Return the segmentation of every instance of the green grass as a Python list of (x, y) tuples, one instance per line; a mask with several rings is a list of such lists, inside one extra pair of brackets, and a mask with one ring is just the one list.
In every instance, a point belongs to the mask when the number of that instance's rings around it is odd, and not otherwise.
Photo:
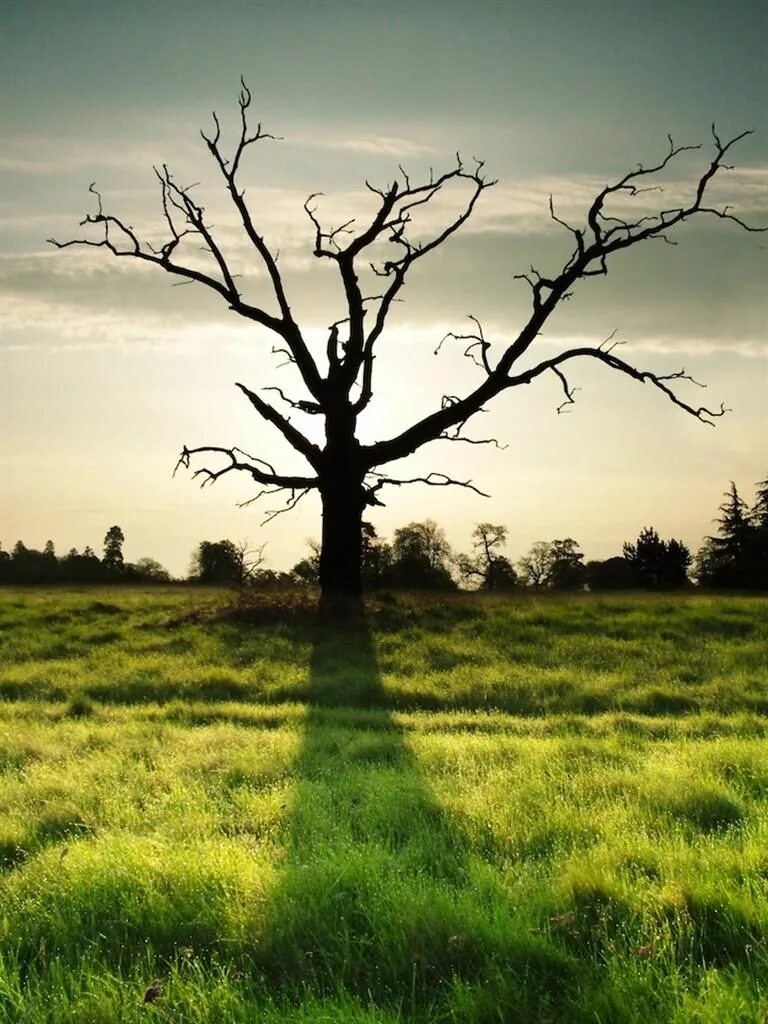
[[(231, 607), (228, 594), (167, 590), (4, 591), (0, 598), (0, 1022), (92, 1024), (261, 1022), (579, 1024), (761, 1024), (768, 1011), (768, 604), (764, 598), (640, 597), (381, 599), (363, 622), (335, 628), (315, 622), (299, 599), (266, 599)], [(156, 1001), (142, 1002), (153, 982), (162, 983)]]

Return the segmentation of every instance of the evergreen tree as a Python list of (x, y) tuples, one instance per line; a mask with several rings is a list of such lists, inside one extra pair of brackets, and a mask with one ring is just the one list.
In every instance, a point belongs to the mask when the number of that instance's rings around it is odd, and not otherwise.
[(768, 589), (768, 479), (757, 484), (757, 490), (755, 502), (750, 512), (750, 521), (751, 531), (749, 539), (747, 582), (749, 586), (761, 589)]
[(649, 527), (643, 529), (635, 543), (626, 542), (623, 546), (624, 559), (631, 565), (635, 578), (636, 585), (647, 587), (680, 587), (688, 582), (688, 569), (691, 565), (692, 559), (689, 549), (680, 541), (673, 539), (669, 541), (662, 540), (654, 528)]
[(718, 535), (708, 537), (697, 557), (696, 574), (700, 585), (718, 587), (746, 587), (750, 585), (752, 573), (751, 567), (754, 529), (749, 508), (739, 494), (734, 481), (724, 495), (725, 501), (718, 507), (722, 515), (714, 521), (718, 524)]
[(665, 545), (654, 528), (642, 528), (636, 543), (627, 542), (623, 546), (623, 555), (633, 568), (637, 583), (642, 586), (659, 586), (661, 582), (662, 571), (665, 552)]
[(768, 478), (756, 484), (757, 488), (756, 499), (750, 513), (750, 518), (752, 526), (757, 529), (768, 533)]

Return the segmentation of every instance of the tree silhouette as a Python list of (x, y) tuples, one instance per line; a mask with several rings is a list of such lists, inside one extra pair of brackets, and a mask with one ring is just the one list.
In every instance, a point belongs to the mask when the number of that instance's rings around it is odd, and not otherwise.
[(549, 574), (549, 585), (555, 589), (574, 590), (582, 590), (585, 582), (585, 568), (583, 562), (583, 553), (578, 550), (578, 543), (572, 538), (567, 538), (560, 540), (553, 540), (552, 545), (552, 563)]
[(363, 520), (362, 527), (361, 570), (363, 583), (366, 589), (375, 589), (384, 583), (390, 570), (392, 559), (392, 550), (390, 545), (378, 536), (372, 523)]
[[(589, 359), (654, 388), (687, 413), (708, 424), (726, 411), (688, 404), (675, 389), (681, 381), (694, 381), (684, 370), (660, 375), (619, 358), (612, 337), (598, 345), (569, 348), (531, 364), (525, 360), (548, 320), (582, 280), (607, 274), (609, 261), (619, 253), (647, 240), (673, 241), (669, 234), (694, 216), (711, 216), (755, 231), (728, 208), (708, 206), (707, 189), (733, 146), (751, 132), (722, 141), (713, 127), (713, 156), (693, 185), (692, 198), (685, 204), (629, 219), (619, 215), (615, 202), (657, 189), (653, 179), (681, 154), (700, 147), (669, 144), (666, 154), (649, 167), (641, 165), (597, 193), (580, 228), (561, 220), (550, 197), (550, 218), (571, 235), (574, 250), (554, 273), (529, 272), (517, 275), (531, 290), (531, 311), (511, 344), (494, 347), (475, 318), (467, 333), (451, 333), (442, 340), (458, 340), (479, 375), (462, 396), (444, 395), (439, 407), (419, 414), (413, 423), (398, 434), (369, 445), (357, 438), (358, 420), (373, 398), (375, 357), (393, 304), (398, 300), (413, 267), (448, 240), (466, 223), (483, 193), (495, 183), (485, 176), (482, 160), (468, 165), (457, 155), (455, 166), (416, 182), (401, 167), (398, 178), (381, 188), (366, 182), (377, 204), (376, 213), (359, 228), (352, 219), (332, 228), (322, 225), (315, 194), (304, 203), (314, 234), (314, 256), (336, 267), (346, 297), (344, 314), (328, 328), (323, 362), (312, 352), (292, 310), (276, 257), (259, 229), (238, 176), (245, 152), (276, 137), (249, 123), (251, 94), (243, 82), (239, 98), (240, 125), (237, 140), (227, 156), (219, 118), (213, 113), (213, 130), (201, 135), (222, 178), (244, 234), (272, 289), (273, 309), (254, 303), (242, 293), (239, 277), (201, 203), (194, 198), (192, 186), (179, 185), (165, 164), (155, 169), (168, 239), (158, 247), (142, 240), (131, 225), (104, 210), (100, 193), (91, 185), (97, 208), (81, 222), (99, 229), (100, 235), (51, 243), (60, 248), (84, 244), (161, 269), (184, 282), (197, 282), (213, 292), (227, 308), (276, 336), (274, 350), (292, 364), (306, 395), (294, 398), (273, 387), (286, 409), (324, 420), (325, 442), (318, 446), (275, 404), (241, 382), (236, 385), (253, 407), (308, 462), (308, 473), (280, 473), (271, 462), (233, 446), (205, 445), (184, 448), (178, 464), (189, 468), (193, 459), (210, 455), (214, 461), (193, 471), (204, 485), (232, 472), (246, 473), (260, 488), (251, 500), (285, 491), (286, 505), (267, 514), (267, 519), (292, 507), (311, 490), (320, 493), (323, 519), (319, 580), (325, 597), (355, 597), (361, 590), (362, 521), (367, 507), (381, 505), (384, 488), (419, 482), (430, 486), (463, 486), (481, 493), (469, 480), (458, 480), (440, 471), (414, 477), (393, 477), (384, 469), (432, 441), (495, 442), (464, 436), (465, 424), (499, 394), (552, 374), (559, 380), (564, 396), (558, 412), (574, 403), (574, 392), (565, 369), (576, 359)], [(453, 190), (464, 196), (460, 212), (429, 234), (418, 230), (419, 216)], [(372, 294), (360, 275), (368, 276), (377, 286)], [(207, 253), (207, 265), (200, 264), (199, 249)]]
[(751, 510), (745, 500), (741, 498), (733, 481), (719, 509), (721, 516), (714, 521), (718, 524), (718, 535), (708, 537), (696, 558), (696, 575), (700, 584), (706, 586), (764, 588), (768, 587), (768, 482), (764, 481), (757, 485), (756, 501)]
[(768, 479), (758, 483), (755, 501), (750, 513), (752, 524), (755, 528), (768, 534)]
[(756, 499), (750, 513), (750, 522), (752, 527), (750, 569), (750, 585), (763, 589), (768, 589), (768, 479), (757, 484)]
[(202, 541), (193, 554), (190, 575), (202, 583), (244, 586), (250, 583), (264, 562), (264, 549), (266, 545), (252, 548), (247, 540), (236, 543), (229, 540), (222, 540), (218, 542)]
[(480, 589), (492, 591), (513, 589), (517, 583), (517, 575), (514, 568), (506, 557), (500, 554), (500, 549), (506, 546), (508, 530), (504, 525), (481, 522), (472, 530), (473, 548), (473, 555), (458, 555), (457, 564), (460, 575), (465, 582), (474, 581)]
[(663, 541), (655, 529), (649, 527), (642, 530), (636, 542), (623, 544), (624, 559), (631, 565), (637, 585), (648, 587), (679, 587), (688, 582), (687, 571), (692, 561), (691, 555), (687, 547), (678, 540)]
[(107, 532), (104, 539), (104, 554), (102, 562), (105, 568), (110, 575), (119, 575), (123, 573), (124, 567), (124, 560), (122, 552), (122, 548), (125, 538), (122, 530), (119, 526), (113, 525)]
[(320, 561), (320, 543), (314, 539), (308, 539), (306, 544), (310, 547), (311, 554), (305, 557), (295, 564), (291, 572), (293, 577), (299, 582), (305, 584), (315, 585), (319, 583)]
[(142, 582), (157, 583), (165, 583), (170, 582), (171, 578), (170, 573), (156, 560), (150, 557), (143, 557), (138, 559), (134, 565), (129, 566), (130, 574), (136, 579)]
[(585, 579), (591, 591), (631, 589), (636, 586), (637, 581), (631, 565), (624, 557), (615, 556), (604, 560), (593, 560), (586, 563), (585, 570)]
[(533, 544), (529, 550), (518, 562), (518, 566), (522, 580), (525, 584), (536, 589), (552, 588), (556, 589), (575, 590), (582, 589), (586, 580), (583, 562), (583, 553), (578, 550), (578, 544), (572, 537), (548, 542), (540, 541)]
[(388, 573), (388, 582), (397, 587), (422, 589), (443, 590), (455, 589), (449, 566), (451, 551), (443, 529), (432, 518), (421, 522), (414, 522), (395, 530), (392, 546), (392, 563)]
[(527, 585), (537, 589), (542, 589), (549, 585), (550, 575), (553, 563), (553, 553), (551, 543), (539, 541), (533, 544), (529, 550), (518, 562), (518, 568), (521, 579)]

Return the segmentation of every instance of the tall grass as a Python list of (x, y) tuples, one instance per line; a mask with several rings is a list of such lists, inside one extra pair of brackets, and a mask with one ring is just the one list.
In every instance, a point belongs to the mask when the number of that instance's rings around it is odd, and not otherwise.
[(340, 628), (318, 625), (301, 608), (229, 607), (226, 595), (169, 591), (7, 592), (1, 596), (0, 813), (0, 1021), (17, 1022), (395, 1022), (746, 1022), (761, 1021), (768, 1010), (768, 730), (765, 718), (768, 602), (760, 599), (642, 598), (422, 602), (404, 597), (372, 607), (366, 621)]

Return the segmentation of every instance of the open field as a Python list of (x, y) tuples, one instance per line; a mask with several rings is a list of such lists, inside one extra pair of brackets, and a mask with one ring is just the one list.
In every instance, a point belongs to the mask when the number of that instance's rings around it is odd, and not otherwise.
[[(169, 588), (156, 590), (6, 591), (0, 593), (0, 1022), (95, 1024), (261, 1022), (579, 1024), (763, 1024), (768, 1003), (768, 599), (691, 596), (381, 600), (363, 623), (333, 628), (316, 624), (299, 603), (263, 604), (221, 614), (230, 595)], [(153, 982), (162, 983), (156, 1000), (142, 1002)]]

